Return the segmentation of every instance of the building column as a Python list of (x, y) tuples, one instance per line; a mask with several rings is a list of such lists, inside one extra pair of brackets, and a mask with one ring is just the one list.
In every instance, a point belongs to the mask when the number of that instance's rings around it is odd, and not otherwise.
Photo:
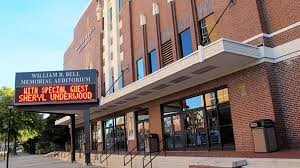
[(158, 101), (154, 101), (150, 102), (148, 107), (149, 113), (150, 132), (151, 133), (157, 134), (159, 135), (159, 139), (161, 140), (163, 139), (162, 124), (161, 114), (160, 107), (160, 102)]
[(70, 115), (71, 123), (70, 131), (71, 135), (70, 138), (71, 136), (71, 161), (72, 163), (76, 161), (75, 154), (75, 115), (73, 114), (74, 115)]
[(128, 151), (130, 151), (137, 146), (136, 131), (136, 125), (135, 112), (131, 112), (127, 113), (127, 118), (126, 116), (127, 122), (126, 120), (127, 126), (127, 137)]
[(84, 112), (84, 126), (85, 142), (85, 161), (86, 165), (90, 165), (91, 164), (91, 160), (90, 155), (91, 155), (90, 144), (90, 111), (89, 109), (85, 111)]
[(102, 132), (103, 128), (102, 125), (102, 121), (97, 121), (97, 152), (103, 151), (103, 130)]

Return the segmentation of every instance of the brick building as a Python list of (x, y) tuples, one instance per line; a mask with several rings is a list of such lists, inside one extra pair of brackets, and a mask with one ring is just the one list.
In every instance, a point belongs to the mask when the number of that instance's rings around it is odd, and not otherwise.
[[(97, 69), (99, 73), (99, 86), (100, 103), (98, 108), (91, 109), (92, 149), (96, 152), (109, 150), (114, 151), (143, 151), (145, 146), (145, 139), (149, 133), (158, 134), (159, 140), (165, 142), (164, 149), (170, 151), (209, 151), (213, 150), (254, 151), (254, 146), (249, 122), (260, 119), (271, 119), (275, 123), (277, 139), (280, 149), (300, 147), (300, 100), (300, 13), (296, 10), (300, 8), (300, 1), (294, 0), (223, 0), (92, 0), (76, 25), (74, 32), (74, 38), (64, 57), (64, 69)], [(83, 117), (79, 113), (76, 119), (78, 137), (77, 139), (78, 149), (82, 148), (82, 131)]]

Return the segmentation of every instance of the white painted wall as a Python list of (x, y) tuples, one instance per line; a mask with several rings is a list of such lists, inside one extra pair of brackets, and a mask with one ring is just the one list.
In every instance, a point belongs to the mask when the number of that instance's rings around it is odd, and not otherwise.
[[(103, 17), (104, 15), (104, 51), (103, 58), (104, 56), (105, 65), (103, 69), (105, 74), (105, 78), (106, 90), (107, 90), (111, 87), (114, 82), (113, 80), (112, 82), (112, 75), (115, 75), (114, 76), (114, 80), (118, 80), (117, 79), (121, 74), (122, 69), (121, 68), (120, 46), (120, 42), (119, 15), (119, 0), (104, 0)], [(122, 86), (122, 80), (119, 80), (114, 86), (115, 91), (121, 88)], [(109, 11), (111, 7), (112, 9), (112, 18), (110, 21), (109, 15)], [(113, 68), (114, 69), (114, 73), (112, 74), (111, 69)], [(112, 25), (112, 29), (110, 29), (110, 24)], [(111, 54), (113, 54), (113, 56), (111, 59)], [(111, 91), (108, 93), (112, 93), (112, 89)]]

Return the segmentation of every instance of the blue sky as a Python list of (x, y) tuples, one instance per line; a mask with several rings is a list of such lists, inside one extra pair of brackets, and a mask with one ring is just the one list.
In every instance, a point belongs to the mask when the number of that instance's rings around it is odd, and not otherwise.
[(63, 67), (63, 57), (64, 53), (71, 41), (73, 36), (73, 29), (76, 23), (89, 2), (89, 0), (0, 0), (0, 22), (1, 20), (0, 32), (0, 87), (5, 86), (14, 87), (14, 80), (16, 71), (17, 72), (43, 71), (48, 70), (61, 70)]

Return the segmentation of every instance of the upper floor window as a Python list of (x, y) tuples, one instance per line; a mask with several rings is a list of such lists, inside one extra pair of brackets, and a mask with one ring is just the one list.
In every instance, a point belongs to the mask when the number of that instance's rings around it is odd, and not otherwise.
[(124, 0), (119, 0), (119, 9), (120, 11), (124, 3)]
[(137, 77), (138, 80), (142, 79), (144, 76), (144, 63), (143, 58), (141, 58), (136, 61)]
[(104, 27), (105, 23), (104, 24), (105, 20), (103, 16), (102, 18), (102, 22), (101, 27), (102, 25), (102, 31), (104, 31)]
[(192, 45), (192, 41), (190, 28), (189, 28), (185, 30), (179, 34), (180, 45), (181, 53), (181, 57), (183, 57), (187, 56), (193, 52)]
[(204, 106), (203, 98), (202, 94), (201, 96), (197, 96), (185, 99), (184, 98), (182, 105), (183, 103), (183, 111), (189, 110), (202, 107)]
[(151, 51), (148, 55), (149, 61), (149, 67), (150, 73), (152, 73), (158, 70), (157, 59), (157, 57), (156, 50)]
[(112, 8), (110, 8), (109, 11), (109, 20), (112, 21)]
[[(204, 46), (209, 44), (213, 41), (217, 40), (218, 38), (217, 34), (214, 30), (213, 32), (212, 29), (216, 22), (215, 23), (214, 15), (212, 14), (204, 18), (199, 21), (200, 35), (200, 40), (202, 45)], [(209, 34), (210, 33), (212, 34)]]
[(111, 86), (110, 90), (111, 88), (111, 93), (114, 93), (115, 91), (115, 85), (114, 87), (115, 83), (114, 70), (113, 66), (111, 69), (111, 83), (110, 88)]
[(109, 26), (109, 30), (112, 30), (112, 8), (110, 8), (109, 11), (109, 21), (110, 19)]

